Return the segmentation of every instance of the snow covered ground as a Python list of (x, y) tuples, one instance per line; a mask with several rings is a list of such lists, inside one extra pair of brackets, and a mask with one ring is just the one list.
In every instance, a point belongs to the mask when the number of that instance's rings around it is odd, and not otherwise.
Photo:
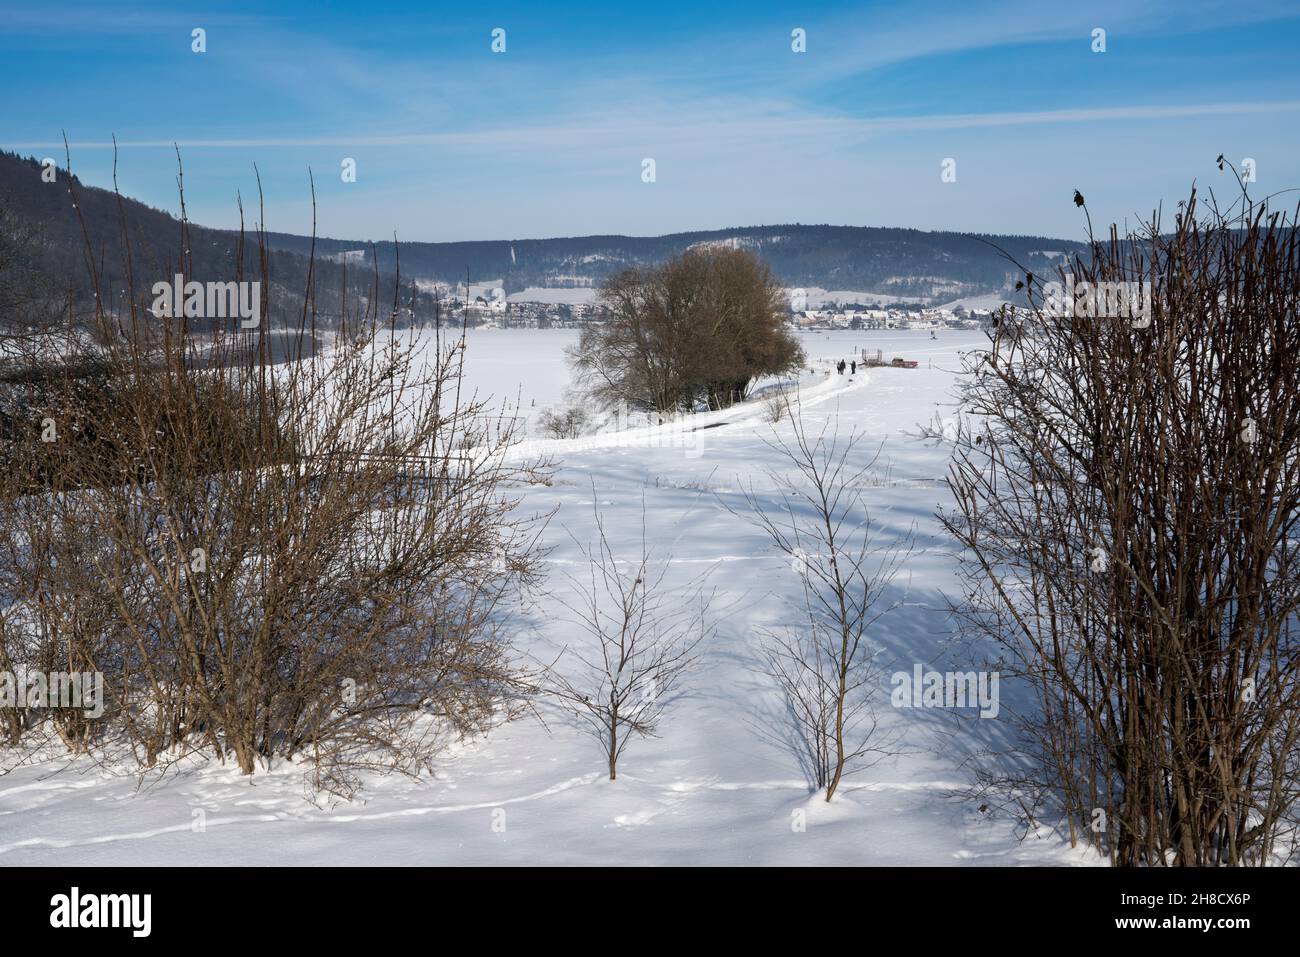
[[(757, 402), (701, 420), (569, 443), (531, 441), (521, 454), (545, 451), (561, 460), (553, 485), (527, 490), (524, 511), (559, 509), (546, 531), (551, 589), (561, 589), (582, 558), (576, 543), (594, 538), (593, 489), (617, 554), (637, 557), (643, 502), (655, 557), (671, 562), (668, 582), (680, 586), (710, 567), (722, 624), (655, 739), (633, 741), (620, 764), (619, 781), (608, 781), (601, 752), (585, 734), (552, 712), (545, 725), (528, 716), (448, 749), (433, 777), (373, 777), (351, 803), (310, 795), (303, 767), (280, 766), (244, 779), (234, 767), (191, 759), (144, 779), (81, 759), (52, 758), (0, 775), (0, 864), (366, 865), (371, 864), (792, 864), (959, 865), (1096, 863), (1045, 829), (1021, 841), (1015, 822), (988, 817), (961, 791), (972, 782), (966, 756), (1004, 741), (1005, 723), (937, 709), (891, 709), (888, 684), (879, 689), (876, 702), (885, 726), (899, 735), (901, 754), (849, 779), (832, 805), (811, 794), (794, 757), (756, 732), (780, 707), (774, 688), (756, 669), (760, 630), (795, 621), (799, 577), (758, 531), (726, 509), (743, 510), (742, 483), (763, 495), (773, 487), (764, 470), (779, 465), (762, 439), (772, 431)], [(835, 415), (843, 432), (856, 427), (884, 446), (878, 481), (866, 493), (875, 520), (894, 535), (916, 524), (919, 545), (892, 597), (904, 602), (871, 632), (885, 671), (979, 669), (970, 649), (956, 645), (941, 591), (952, 587), (953, 559), (932, 515), (942, 501), (946, 451), (905, 436), (938, 413), (948, 415), (958, 351), (981, 343), (978, 333), (803, 333), (810, 359), (837, 359), (860, 347), (919, 360), (916, 370), (880, 369), (855, 376), (804, 375), (801, 385), (807, 422)], [(570, 331), (472, 331), (466, 355), (470, 386), (521, 404), (525, 413), (563, 400), (568, 381), (562, 350), (577, 337)], [(539, 595), (517, 610), (516, 646), (543, 659), (583, 640), (553, 596)], [(1002, 708), (1018, 699), (1018, 688), (1002, 682)], [(681, 431), (708, 423), (684, 442)]]

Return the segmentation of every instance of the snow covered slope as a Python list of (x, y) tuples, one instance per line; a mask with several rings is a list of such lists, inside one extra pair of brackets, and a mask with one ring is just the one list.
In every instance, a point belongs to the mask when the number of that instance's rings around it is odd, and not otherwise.
[[(656, 557), (671, 562), (668, 582), (681, 586), (709, 567), (722, 627), (685, 683), (686, 697), (667, 712), (659, 738), (632, 742), (612, 783), (591, 740), (554, 713), (503, 724), (481, 739), (454, 744), (432, 778), (377, 777), (349, 804), (310, 794), (303, 769), (286, 765), (243, 779), (235, 768), (191, 759), (143, 780), (90, 762), (54, 757), (0, 775), (0, 864), (659, 864), (1093, 864), (1046, 829), (1019, 840), (1015, 822), (992, 819), (960, 792), (971, 783), (967, 756), (1004, 743), (1004, 723), (944, 710), (891, 709), (887, 684), (876, 695), (882, 723), (899, 734), (901, 754), (850, 779), (830, 806), (811, 793), (794, 758), (755, 730), (779, 712), (779, 699), (755, 661), (761, 630), (795, 622), (799, 577), (758, 531), (726, 509), (742, 510), (741, 484), (764, 496), (773, 488), (764, 471), (779, 464), (763, 441), (773, 428), (754, 405), (619, 437), (531, 444), (526, 453), (546, 452), (562, 460), (553, 486), (528, 489), (524, 510), (558, 510), (545, 535), (555, 590), (582, 559), (576, 543), (594, 538), (593, 489), (617, 554), (637, 556), (643, 503)], [(845, 433), (856, 426), (884, 445), (878, 478), (866, 492), (875, 519), (892, 534), (917, 526), (918, 548), (893, 597), (904, 602), (871, 632), (883, 670), (979, 668), (971, 649), (956, 645), (942, 592), (953, 586), (951, 546), (940, 535), (932, 514), (944, 498), (945, 450), (904, 436), (939, 413), (947, 416), (958, 350), (980, 344), (975, 333), (807, 333), (803, 342), (811, 359), (837, 359), (860, 347), (919, 360), (917, 370), (877, 369), (864, 376), (805, 375), (800, 386), (809, 423), (834, 415)], [(500, 331), (474, 336), (467, 350), (468, 380), (481, 391), (540, 405), (561, 400), (567, 379), (561, 353), (572, 333)], [(516, 644), (542, 660), (583, 640), (554, 598), (541, 595), (517, 609)], [(1006, 681), (1001, 690), (1004, 709), (1018, 694)], [(669, 438), (690, 428), (690, 442)]]

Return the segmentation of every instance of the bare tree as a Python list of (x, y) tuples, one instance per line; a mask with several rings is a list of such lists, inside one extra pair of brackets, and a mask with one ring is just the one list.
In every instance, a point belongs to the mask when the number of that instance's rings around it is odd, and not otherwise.
[(794, 751), (814, 785), (830, 802), (845, 775), (861, 771), (888, 755), (895, 741), (881, 731), (873, 701), (881, 678), (874, 662), (876, 651), (867, 632), (898, 604), (885, 598), (912, 552), (915, 530), (887, 538), (873, 523), (863, 495), (881, 448), (864, 457), (864, 437), (857, 431), (841, 439), (836, 419), (830, 419), (817, 431), (810, 431), (798, 409), (789, 414), (791, 435), (768, 440), (769, 447), (793, 467), (793, 473), (768, 471), (779, 503), (770, 503), (751, 486), (744, 494), (750, 511), (745, 517), (762, 529), (789, 559), (802, 584), (801, 627), (769, 635), (762, 653), (766, 673), (775, 681), (784, 699), (788, 726), (769, 733)]
[(592, 501), (598, 540), (591, 546), (579, 544), (588, 566), (586, 579), (569, 576), (575, 598), (559, 598), (589, 640), (581, 649), (566, 648), (551, 669), (553, 698), (599, 742), (607, 762), (610, 780), (615, 780), (619, 760), (634, 737), (654, 737), (666, 706), (677, 698), (680, 679), (696, 661), (696, 651), (715, 631), (710, 619), (710, 596), (703, 591), (708, 573), (687, 585), (685, 596), (664, 586), (671, 561), (653, 561), (647, 543), (643, 508), (640, 555), (622, 568), (609, 542), (603, 518)]
[(585, 328), (570, 357), (577, 378), (595, 400), (609, 408), (623, 404), (664, 417), (693, 410), (703, 402), (711, 409), (725, 408), (746, 397), (755, 378), (786, 372), (803, 364), (803, 352), (788, 326), (788, 307), (783, 289), (761, 258), (742, 250), (710, 248), (690, 250), (653, 268), (632, 268), (607, 279), (600, 290), (603, 317)]

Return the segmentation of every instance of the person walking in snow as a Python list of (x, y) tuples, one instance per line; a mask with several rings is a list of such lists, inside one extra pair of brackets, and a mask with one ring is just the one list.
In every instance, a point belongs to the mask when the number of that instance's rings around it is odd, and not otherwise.
[(845, 369), (845, 364), (843, 360), (840, 360), (837, 365), (837, 372), (842, 375)]
[(856, 368), (857, 364), (855, 360), (851, 362), (851, 374), (856, 375)]

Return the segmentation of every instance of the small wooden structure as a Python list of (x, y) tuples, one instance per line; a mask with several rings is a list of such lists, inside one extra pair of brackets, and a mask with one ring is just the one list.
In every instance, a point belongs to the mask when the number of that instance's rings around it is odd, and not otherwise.
[(877, 348), (875, 356), (868, 356), (863, 348), (863, 357), (861, 365), (874, 368), (883, 367), (905, 368), (912, 369), (918, 367), (918, 362), (914, 360), (905, 360), (899, 357), (895, 357), (888, 362), (883, 359), (883, 350)]

